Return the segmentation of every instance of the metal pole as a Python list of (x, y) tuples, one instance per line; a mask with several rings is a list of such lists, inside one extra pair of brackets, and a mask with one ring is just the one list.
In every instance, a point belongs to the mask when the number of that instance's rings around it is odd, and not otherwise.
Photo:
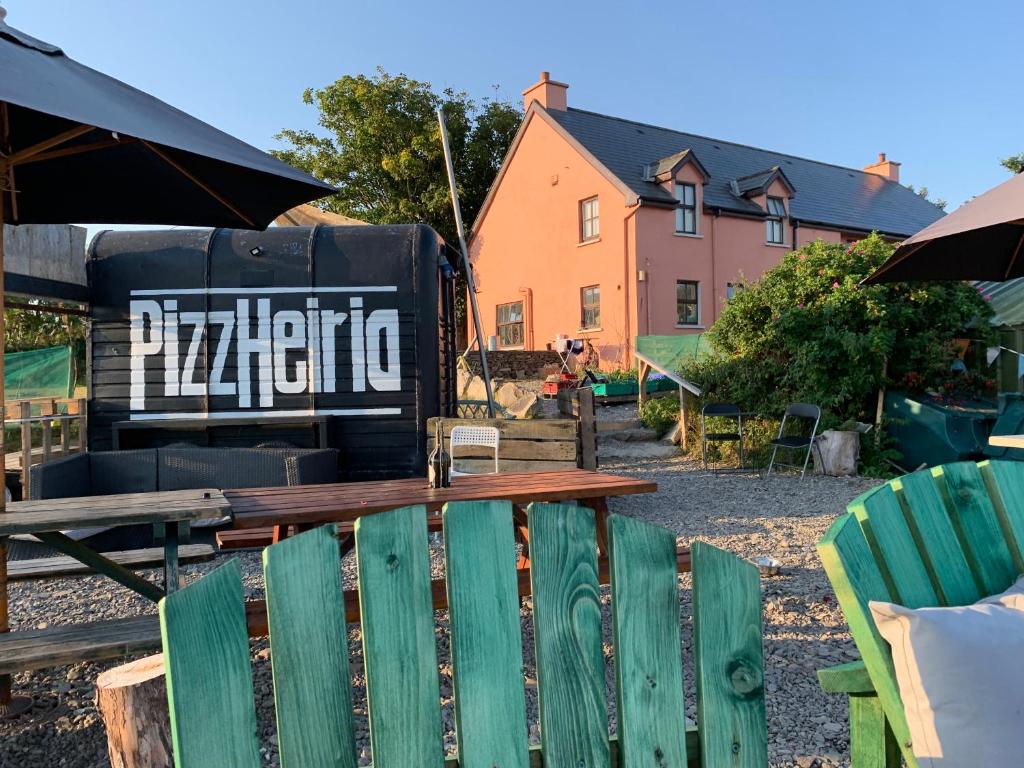
[[(0, 158), (0, 442), (0, 456), (5, 456), (5, 437), (4, 377), (3, 354), (5, 328), (4, 327), (4, 293), (3, 289), (5, 196), (8, 188), (8, 165)], [(2, 675), (0, 679), (0, 719), (15, 717), (29, 709), (32, 704), (32, 698), (12, 696), (12, 681), (10, 675)], [(9, 631), (7, 568), (7, 537), (0, 537), (0, 635)], [(6, 514), (6, 476), (4, 482), (0, 486), (0, 514)], [(6, 105), (2, 105), (4, 114), (0, 115), (0, 122), (6, 123)], [(0, 130), (6, 135), (6, 126), (0, 123)], [(6, 144), (7, 136), (3, 135), (0, 139)], [(6, 151), (9, 148), (3, 145), (2, 149)]]
[(459, 240), (474, 324), (477, 344), (480, 356), (482, 373), (486, 393), (489, 418), (495, 418), (495, 413), (490, 378), (486, 355), (486, 346), (483, 342), (483, 336), (479, 315), (472, 272), (470, 265), (468, 251), (456, 184), (454, 169), (443, 110), (438, 108), (437, 112), (450, 189), (455, 221)]

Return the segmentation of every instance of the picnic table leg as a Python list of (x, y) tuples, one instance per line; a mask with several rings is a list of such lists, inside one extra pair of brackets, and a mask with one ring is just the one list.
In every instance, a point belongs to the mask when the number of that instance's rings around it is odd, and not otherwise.
[(529, 569), (530, 565), (529, 548), (529, 536), (528, 521), (526, 509), (518, 505), (513, 505), (513, 521), (516, 540), (521, 544), (522, 549), (517, 562), (517, 570)]
[[(0, 719), (13, 718), (25, 712), (32, 706), (33, 701), (30, 697), (12, 696), (12, 676), (3, 674), (0, 678)], [(7, 537), (0, 537), (0, 596), (0, 633), (6, 633), (10, 632), (8, 613), (7, 588)]]
[(578, 501), (581, 506), (590, 507), (595, 513), (596, 532), (598, 549), (600, 556), (607, 557), (609, 549), (608, 543), (607, 524), (607, 520), (609, 512), (606, 499), (605, 497), (596, 497)]
[[(157, 602), (166, 595), (164, 590), (140, 576), (133, 571), (59, 532), (36, 532), (35, 536), (42, 542), (75, 559), (97, 572), (108, 577), (152, 601)], [(177, 538), (176, 522), (168, 526), (167, 536), (171, 536), (171, 528)]]
[(166, 529), (164, 547), (164, 589), (166, 593), (170, 594), (179, 588), (179, 553), (178, 549), (179, 539), (178, 523), (170, 523)]

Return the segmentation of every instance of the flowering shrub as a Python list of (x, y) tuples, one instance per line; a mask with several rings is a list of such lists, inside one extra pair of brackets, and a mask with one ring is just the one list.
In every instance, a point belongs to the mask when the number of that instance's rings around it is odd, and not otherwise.
[[(851, 419), (873, 422), (879, 387), (899, 385), (924, 390), (950, 385), (950, 366), (956, 355), (955, 338), (973, 338), (987, 342), (993, 337), (987, 321), (993, 313), (984, 297), (968, 284), (956, 282), (903, 283), (861, 287), (857, 284), (891, 255), (895, 247), (874, 234), (852, 245), (818, 241), (786, 255), (780, 264), (734, 296), (708, 334), (714, 352), (690, 365), (685, 374), (706, 389), (708, 401), (736, 402), (745, 410), (778, 417), (789, 402), (810, 402), (822, 406), (824, 429)], [(958, 385), (970, 381), (984, 390), (985, 381), (959, 374)]]

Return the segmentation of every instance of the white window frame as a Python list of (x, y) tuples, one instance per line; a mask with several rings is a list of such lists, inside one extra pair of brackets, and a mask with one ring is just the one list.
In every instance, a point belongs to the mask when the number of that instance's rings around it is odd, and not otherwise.
[(580, 242), (583, 243), (600, 239), (599, 206), (599, 199), (597, 195), (580, 201), (579, 207), (580, 223)]
[[(520, 300), (518, 301), (508, 302), (496, 305), (496, 324), (495, 328), (498, 341), (499, 347), (504, 348), (516, 348), (523, 347), (525, 343), (525, 329), (524, 302)], [(502, 327), (514, 326), (515, 325), (520, 326), (520, 339), (518, 343), (506, 344), (502, 339)], [(519, 305), (519, 318), (518, 322), (511, 322), (501, 323), (501, 310), (507, 307), (512, 307), (516, 305)]]
[[(696, 184), (688, 182), (675, 182), (675, 196), (677, 203), (675, 211), (675, 233), (685, 235), (698, 235), (700, 230), (697, 201), (698, 197)], [(685, 226), (687, 212), (692, 212), (692, 229), (688, 230)], [(692, 203), (686, 203), (686, 191), (692, 192)]]
[(785, 245), (785, 229), (783, 223), (787, 216), (784, 198), (778, 197), (767, 197), (766, 203), (769, 215), (766, 221), (766, 243), (773, 245)]
[[(600, 284), (596, 284), (581, 287), (580, 292), (580, 329), (585, 330), (595, 330), (601, 328), (601, 307)], [(587, 323), (586, 316), (587, 312), (586, 295), (587, 290), (596, 292), (596, 323)], [(590, 305), (592, 312), (595, 305)]]
[[(677, 279), (676, 284), (676, 301), (677, 305), (676, 312), (676, 327), (699, 327), (701, 318), (701, 298), (700, 281), (696, 280), (691, 280)], [(683, 322), (679, 314), (679, 290), (681, 285), (693, 285), (695, 289), (695, 294), (694, 303), (696, 307), (696, 318), (694, 322)]]

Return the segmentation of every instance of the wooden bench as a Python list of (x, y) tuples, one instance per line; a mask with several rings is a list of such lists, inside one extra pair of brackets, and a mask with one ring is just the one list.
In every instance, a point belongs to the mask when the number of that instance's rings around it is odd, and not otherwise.
[(820, 556), (863, 660), (818, 671), (822, 690), (850, 695), (851, 764), (853, 768), (899, 768), (901, 752), (909, 768), (917, 768), (888, 644), (879, 636), (868, 606), (869, 600), (893, 602), (913, 608), (967, 605), (1007, 589), (1024, 569), (1024, 463), (1008, 461), (958, 462), (916, 472), (890, 481), (856, 498), (817, 546)]
[[(463, 501), (445, 505), (445, 549), (458, 765), (523, 768), (537, 758), (553, 768), (609, 766), (611, 753), (625, 766), (767, 766), (759, 575), (753, 565), (704, 543), (694, 545), (693, 612), (698, 725), (686, 728), (675, 534), (621, 515), (608, 518), (618, 739), (609, 743), (595, 513), (586, 507), (533, 503), (528, 515), (541, 742), (539, 749), (529, 748), (511, 504), (505, 501)], [(355, 528), (369, 737), (375, 767), (445, 765), (425, 507), (401, 508), (361, 518)], [(321, 527), (282, 541), (263, 553), (281, 767), (357, 764), (345, 606), (334, 531)], [(240, 566), (233, 560), (159, 603), (176, 768), (251, 768), (261, 763)]]
[[(95, 571), (78, 560), (68, 556), (51, 557), (12, 561), (8, 562), (8, 581), (87, 575), (96, 575)], [(163, 567), (165, 553), (163, 547), (104, 553), (104, 556), (113, 562), (129, 568)], [(208, 562), (216, 556), (216, 550), (210, 545), (202, 544), (180, 545), (178, 552), (178, 559), (180, 564)]]

